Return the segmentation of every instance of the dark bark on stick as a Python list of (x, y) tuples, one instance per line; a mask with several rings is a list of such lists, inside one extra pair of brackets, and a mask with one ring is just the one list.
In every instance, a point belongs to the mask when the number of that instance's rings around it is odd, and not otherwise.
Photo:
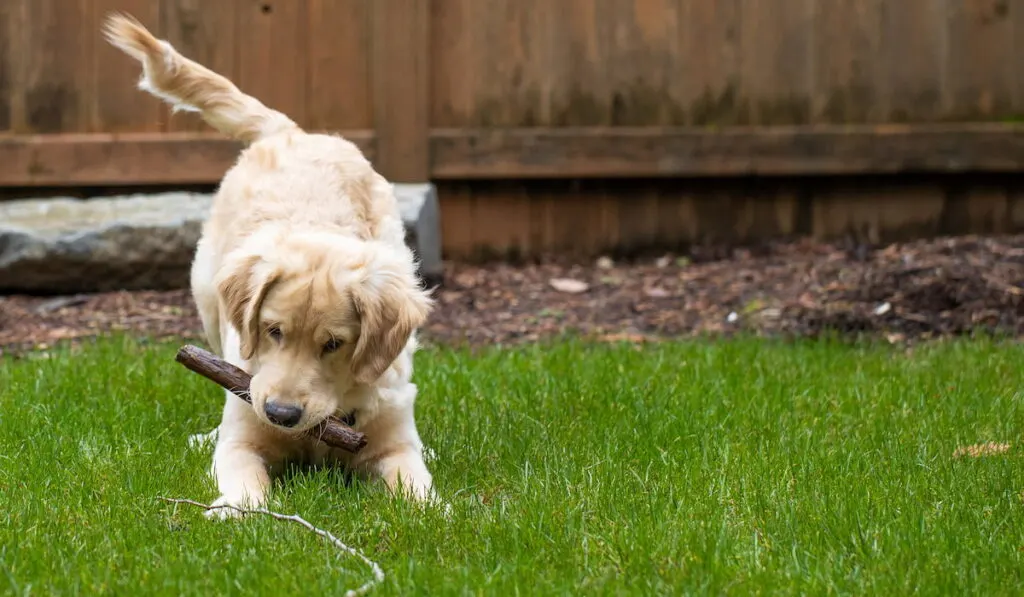
[[(251, 405), (251, 399), (248, 392), (251, 376), (241, 369), (227, 362), (208, 351), (192, 345), (183, 345), (176, 354), (176, 361), (192, 371), (215, 382)], [(365, 435), (346, 426), (341, 420), (331, 417), (319, 425), (307, 431), (306, 434), (317, 439), (330, 446), (356, 453), (366, 444)]]

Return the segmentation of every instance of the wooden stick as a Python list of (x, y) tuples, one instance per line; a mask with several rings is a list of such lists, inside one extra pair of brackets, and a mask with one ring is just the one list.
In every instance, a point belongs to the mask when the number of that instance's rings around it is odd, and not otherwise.
[[(241, 369), (221, 359), (212, 353), (193, 345), (184, 345), (177, 351), (176, 360), (190, 370), (210, 379), (250, 404), (249, 387), (252, 377)], [(328, 445), (354, 453), (358, 452), (366, 443), (365, 435), (352, 429), (337, 418), (332, 416), (317, 426), (304, 433), (319, 440)]]

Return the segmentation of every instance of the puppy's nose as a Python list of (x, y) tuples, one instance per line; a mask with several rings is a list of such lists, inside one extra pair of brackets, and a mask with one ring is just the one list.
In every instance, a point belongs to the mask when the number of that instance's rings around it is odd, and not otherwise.
[(265, 405), (264, 409), (268, 419), (273, 423), (285, 427), (294, 427), (300, 420), (304, 410), (299, 406), (280, 404), (268, 401)]

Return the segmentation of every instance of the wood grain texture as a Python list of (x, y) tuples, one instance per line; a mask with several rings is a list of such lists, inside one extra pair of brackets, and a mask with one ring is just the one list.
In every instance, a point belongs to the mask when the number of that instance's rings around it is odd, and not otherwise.
[(1007, 214), (1008, 220), (1007, 222), (1009, 230), (1024, 230), (1024, 186), (1019, 180), (1007, 185), (1008, 192), (1007, 199)]
[(235, 83), (245, 92), (255, 97), (268, 106), (284, 113), (303, 127), (307, 121), (307, 67), (308, 3), (288, 0), (235, 0), (235, 24), (236, 66)]
[[(797, 228), (795, 192), (789, 183), (766, 181), (754, 185), (731, 181), (690, 181), (685, 186), (667, 180), (622, 181), (601, 179), (576, 181), (554, 180), (513, 182), (490, 181), (438, 183), (443, 214), (460, 213), (458, 231), (445, 226), (444, 249), (447, 258), (475, 260), (504, 259), (531, 259), (556, 254), (561, 257), (594, 258), (600, 255), (631, 255), (655, 253), (711, 243), (751, 242), (793, 234)], [(505, 236), (463, 233), (500, 221), (512, 222)], [(472, 204), (470, 212), (458, 206)], [(803, 229), (810, 234), (810, 223)]]
[(314, 130), (382, 127), (382, 139), (404, 134), (405, 138), (384, 144), (402, 156), (383, 158), (422, 177), (424, 170), (424, 128), (493, 127), (497, 128), (602, 126), (653, 127), (1019, 120), (1024, 112), (1024, 61), (1015, 59), (1024, 49), (1024, 6), (1012, 0), (791, 0), (559, 0), (439, 0), (217, 0), (5, 0), (0, 9), (0, 130), (30, 133), (205, 131), (195, 114), (175, 113), (133, 87), (138, 73), (101, 38), (98, 26), (108, 10), (128, 10), (189, 56), (232, 78), (244, 90)]
[[(1024, 167), (1024, 127), (1016, 125), (978, 124), (896, 126), (732, 128), (718, 133), (691, 129), (662, 129), (614, 127), (561, 129), (443, 130), (430, 134), (431, 180), (620, 178), (696, 176), (799, 175), (836, 175), (898, 173), (1015, 172)], [(240, 146), (216, 134), (196, 133), (139, 134), (124, 134), (9, 136), (0, 141), (0, 184), (14, 185), (81, 184), (215, 183), (235, 159)], [(373, 131), (341, 131), (375, 161), (376, 141)]]
[(373, 124), (369, 74), (370, 62), (370, 11), (373, 0), (308, 0), (306, 38), (308, 60), (306, 82), (306, 127), (316, 130), (340, 130), (370, 128)]
[(815, 0), (813, 18), (813, 48), (812, 71), (813, 89), (811, 118), (814, 122), (845, 123), (873, 123), (885, 121), (884, 66), (886, 61), (880, 52), (883, 0)]
[[(686, 55), (679, 51), (681, 3), (677, 0), (638, 0), (634, 2), (621, 2), (606, 0), (599, 3), (600, 11), (591, 27), (598, 27), (598, 38), (602, 51), (596, 64), (590, 64), (592, 68), (604, 74), (606, 89), (595, 98), (597, 104), (607, 106), (608, 116), (591, 124), (619, 126), (668, 126), (685, 124), (686, 109), (678, 104), (680, 98), (672, 93), (685, 71)], [(581, 85), (579, 93), (586, 97), (587, 89)], [(586, 33), (582, 30), (577, 32), (577, 37)], [(571, 45), (563, 51), (573, 51)]]
[(1010, 14), (1012, 8), (1024, 11), (1024, 5), (1008, 0), (948, 0), (947, 25), (947, 48), (945, 53), (944, 92), (944, 110), (949, 117), (966, 120), (987, 119), (1000, 114), (1007, 114), (1012, 107), (1014, 82), (1014, 62), (1020, 59), (1013, 52), (1013, 19)]
[(882, 69), (884, 106), (883, 119), (890, 122), (924, 122), (943, 117), (944, 63), (946, 59), (947, 32), (946, 19), (947, 10), (945, 1), (909, 1), (905, 2), (884, 2), (881, 9), (882, 19), (880, 38), (879, 60), (883, 61)]
[[(448, 0), (431, 5), (430, 68), (428, 85), (430, 100), (430, 125), (434, 127), (460, 126), (473, 110), (473, 82), (478, 77), (476, 54), (472, 52), (473, 42), (472, 34), (479, 27), (470, 27), (471, 7), (475, 5), (464, 0)], [(510, 92), (516, 93), (514, 85)]]
[[(439, 192), (442, 243), (447, 246), (464, 247), (471, 247), (475, 245), (474, 234), (475, 227), (474, 222), (472, 185), (468, 183), (455, 181), (446, 185), (443, 194)], [(442, 247), (442, 255), (446, 256)]]
[[(58, 186), (215, 184), (235, 161), (241, 148), (240, 144), (216, 134), (194, 133), (144, 133), (116, 135), (98, 133), (65, 135), (55, 134), (0, 137), (0, 186)], [(347, 136), (371, 156), (373, 152), (373, 136), (371, 132), (349, 131)]]
[(966, 190), (964, 201), (967, 219), (966, 226), (977, 234), (998, 235), (1012, 232), (1010, 215), (1011, 204), (1007, 185), (989, 183), (974, 185)]
[(946, 195), (943, 189), (937, 185), (892, 182), (869, 185), (842, 185), (833, 183), (816, 190), (812, 205), (812, 218), (813, 226), (809, 236), (820, 239), (856, 238), (874, 244), (897, 238), (906, 239), (920, 234), (927, 235), (937, 233), (941, 228), (943, 211), (946, 204)]
[[(1008, 18), (1012, 20), (1013, 38), (1012, 56), (1017, 57), (1024, 56), (1024, 7), (1017, 2), (1010, 4)], [(1012, 60), (1010, 66), (1012, 70), (1013, 84), (1013, 106), (1012, 111), (1017, 120), (1024, 114), (1024, 60)]]
[(690, 1), (685, 3), (685, 12), (681, 18), (680, 33), (682, 37), (680, 54), (686, 60), (687, 68), (675, 70), (673, 77), (682, 88), (681, 99), (687, 111), (686, 124), (700, 126), (727, 126), (748, 124), (750, 120), (750, 98), (741, 95), (743, 84), (740, 72), (741, 0), (719, 0), (715, 2)]
[[(236, 29), (236, 16), (239, 8), (236, 0), (219, 0), (212, 2), (205, 0), (161, 0), (161, 34), (183, 54), (216, 72), (236, 81), (239, 72), (236, 51), (239, 33)], [(174, 113), (165, 108), (162, 119), (167, 131), (193, 131), (208, 132), (212, 130), (197, 114), (189, 112)]]
[(771, 0), (742, 0), (740, 4), (740, 96), (750, 99), (750, 124), (765, 125), (781, 125), (804, 124), (810, 122), (812, 85), (811, 61), (814, 54), (813, 35), (815, 29), (813, 0), (789, 0), (782, 2)]
[[(536, 259), (556, 255), (560, 258), (594, 259), (602, 255), (651, 257), (671, 251), (759, 244), (783, 239), (816, 238), (820, 240), (883, 243), (938, 235), (1018, 233), (1024, 231), (1024, 194), (1014, 174), (993, 176), (917, 177), (762, 178), (755, 180), (715, 179), (689, 180), (684, 186), (673, 180), (562, 180), (438, 182), (443, 214), (460, 213), (458, 231), (445, 227), (443, 251), (447, 259), (484, 260), (503, 258)], [(507, 236), (496, 240), (488, 236), (462, 233), (479, 228), (482, 222), (503, 219), (521, 222), (529, 215), (528, 243), (510, 244)], [(597, 223), (612, 221), (615, 231), (602, 230)], [(623, 219), (622, 214), (635, 212), (635, 216)], [(517, 222), (517, 238), (524, 236)], [(457, 207), (472, 204), (472, 211)]]
[(138, 83), (142, 72), (138, 62), (110, 44), (100, 34), (106, 16), (116, 11), (133, 15), (159, 38), (166, 38), (166, 29), (161, 22), (160, 0), (88, 0), (92, 3), (89, 18), (78, 27), (85, 26), (89, 39), (95, 43), (87, 73), (92, 79), (92, 94), (88, 99), (88, 126), (81, 132), (104, 132), (111, 133), (134, 132), (157, 132), (164, 129), (170, 109), (161, 100), (138, 88)]
[(485, 3), (468, 0), (450, 0), (432, 5), (432, 73), (437, 82), (432, 88), (432, 125), (444, 127), (473, 126), (514, 127), (524, 126), (685, 125), (688, 110), (679, 101), (705, 86), (692, 80), (691, 53), (686, 51), (683, 18), (686, 0), (566, 0), (554, 3), (543, 0), (497, 0)]
[(88, 0), (7, 0), (18, 6), (21, 17), (12, 40), (20, 58), (17, 92), (20, 96), (13, 119), (13, 127), (16, 133), (46, 133), (87, 131), (94, 93), (92, 55), (98, 33), (89, 29), (87, 24), (91, 23), (91, 8)]
[(11, 130), (12, 126), (12, 94), (16, 84), (14, 76), (14, 70), (17, 61), (14, 43), (14, 34), (20, 23), (19, 7), (17, 2), (0, 2), (0, 135)]
[(377, 138), (375, 166), (385, 177), (394, 182), (421, 183), (429, 179), (428, 133), (429, 125), (429, 94), (430, 3), (426, 0), (373, 0), (372, 5), (371, 24), (373, 117)]
[(620, 241), (640, 251), (649, 250), (660, 245), (659, 234), (664, 231), (660, 220), (661, 214), (659, 193), (651, 187), (646, 185), (636, 190), (633, 199), (626, 209), (619, 210), (618, 217), (618, 236)]
[(689, 128), (615, 127), (558, 129), (471, 129), (435, 130), (431, 135), (431, 176), (437, 179), (623, 177), (784, 175), (826, 175), (922, 172), (1016, 171), (1024, 166), (1024, 126), (997, 124), (954, 124), (946, 125), (816, 126), (731, 128), (716, 132)]

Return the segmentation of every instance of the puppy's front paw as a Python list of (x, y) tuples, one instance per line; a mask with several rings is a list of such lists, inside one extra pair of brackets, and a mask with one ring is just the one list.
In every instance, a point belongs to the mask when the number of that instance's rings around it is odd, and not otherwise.
[(187, 437), (187, 444), (190, 449), (198, 450), (203, 449), (216, 444), (218, 436), (219, 427), (215, 427), (210, 432), (193, 434)]
[(223, 495), (211, 504), (211, 508), (207, 510), (204, 514), (208, 519), (215, 520), (221, 520), (238, 519), (246, 515), (242, 510), (253, 508), (246, 499), (234, 499)]

